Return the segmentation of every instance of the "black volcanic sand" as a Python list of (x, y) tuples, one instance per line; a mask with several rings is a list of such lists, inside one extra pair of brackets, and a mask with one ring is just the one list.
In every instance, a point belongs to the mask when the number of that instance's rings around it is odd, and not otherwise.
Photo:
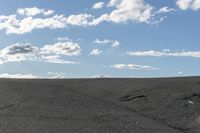
[(0, 133), (200, 133), (200, 77), (190, 77), (186, 78), (139, 79), (71, 79), (49, 80), (27, 80), (5, 79), (0, 79)]

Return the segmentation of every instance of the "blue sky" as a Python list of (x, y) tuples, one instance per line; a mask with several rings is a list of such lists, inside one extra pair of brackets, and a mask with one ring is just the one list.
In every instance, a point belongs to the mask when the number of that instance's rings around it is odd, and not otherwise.
[(168, 0), (164, 1), (156, 0), (99, 0), (79, 1), (59, 0), (53, 1), (45, 0), (41, 1), (37, 0), (33, 0), (29, 1), (25, 0), (18, 1), (8, 0), (2, 0), (0, 6), (0, 77), (35, 78), (85, 78), (98, 76), (125, 77), (154, 77), (189, 76), (200, 75), (198, 69), (200, 66), (200, 37), (199, 39), (200, 31), (198, 27), (200, 22), (200, 0), (178, 0), (174, 1)]

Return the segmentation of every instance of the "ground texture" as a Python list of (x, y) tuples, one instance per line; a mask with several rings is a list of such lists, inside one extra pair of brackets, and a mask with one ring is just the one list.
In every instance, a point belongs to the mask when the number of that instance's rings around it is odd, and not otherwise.
[(0, 79), (0, 133), (200, 133), (200, 77), (189, 77), (187, 78), (168, 78), (146, 79), (70, 79), (48, 80), (26, 80)]

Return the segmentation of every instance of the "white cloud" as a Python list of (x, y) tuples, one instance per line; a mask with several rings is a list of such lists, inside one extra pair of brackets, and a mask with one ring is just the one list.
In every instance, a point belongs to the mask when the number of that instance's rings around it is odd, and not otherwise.
[(18, 20), (16, 19), (16, 15), (10, 15), (8, 16), (0, 15), (0, 30), (1, 30), (5, 29), (6, 31), (14, 29), (13, 28), (13, 26), (18, 24)]
[(63, 64), (79, 64), (76, 62), (68, 61), (64, 59), (61, 58), (61, 56), (77, 56), (80, 54), (81, 50), (80, 45), (72, 42), (61, 42), (51, 45), (45, 45), (44, 47), (40, 48), (28, 43), (24, 44), (22, 43), (18, 43), (8, 46), (0, 51), (0, 64), (11, 62), (31, 61), (40, 61), (52, 63)]
[(120, 42), (118, 41), (114, 41), (112, 45), (110, 46), (114, 47), (118, 47), (120, 44)]
[(163, 7), (159, 9), (158, 12), (159, 13), (167, 13), (174, 12), (176, 10), (174, 8), (164, 7)]
[(78, 62), (74, 62), (62, 59), (61, 58), (59, 55), (42, 55), (41, 57), (44, 62), (52, 63), (61, 64), (80, 64)]
[(97, 49), (93, 49), (90, 53), (90, 55), (99, 55), (104, 51)]
[(62, 15), (55, 15), (49, 18), (40, 18), (26, 17), (20, 20), (19, 21), (16, 17), (16, 15), (12, 15), (8, 16), (0, 16), (0, 30), (1, 30), (5, 29), (7, 34), (21, 34), (28, 33), (34, 30), (35, 29), (41, 29), (48, 28), (52, 29), (65, 28), (67, 26), (66, 22), (66, 18)]
[(191, 10), (196, 10), (200, 9), (200, 0), (177, 0), (176, 3), (178, 7), (182, 10), (193, 9)]
[(184, 73), (180, 71), (180, 72), (177, 73), (180, 74), (180, 75)]
[(158, 57), (162, 56), (166, 56), (166, 52), (164, 52), (160, 51), (162, 52), (158, 51), (151, 50), (149, 51), (137, 51), (131, 52), (127, 52), (128, 55), (135, 56), (154, 56)]
[[(0, 30), (5, 30), (7, 34), (23, 34), (31, 32), (35, 29), (42, 29), (46, 28), (53, 29), (66, 28), (68, 24), (67, 21), (68, 18), (63, 15), (54, 15), (50, 17), (46, 17), (49, 15), (53, 14), (55, 12), (52, 10), (45, 10), (34, 7), (32, 8), (21, 8), (17, 10), (17, 12), (18, 14), (14, 15), (10, 15), (6, 16), (4, 15), (0, 15)], [(35, 16), (39, 14), (41, 14), (41, 16), (39, 18)], [(20, 14), (24, 16), (22, 16), (18, 17), (19, 13)]]
[(14, 74), (2, 73), (4, 74), (0, 74), (0, 78), (11, 78), (24, 79), (33, 79), (38, 78), (40, 77), (30, 74), (25, 74), (17, 73), (19, 74)]
[(49, 75), (51, 76), (48, 78), (55, 79), (60, 79), (65, 78), (65, 73), (61, 72), (48, 72), (48, 76)]
[(90, 21), (93, 21), (91, 20), (95, 17), (89, 14), (79, 14), (77, 15), (70, 15), (67, 19), (67, 23), (72, 25), (81, 26), (86, 26), (90, 25), (90, 23), (89, 25)]
[(120, 42), (116, 40), (112, 40), (106, 39), (102, 40), (96, 39), (94, 42), (94, 43), (99, 44), (110, 44), (112, 48), (113, 47), (118, 47), (120, 44)]
[(197, 10), (200, 9), (200, 0), (195, 0), (192, 4), (192, 8), (193, 10)]
[[(162, 17), (158, 16), (163, 13), (168, 13), (173, 11), (174, 9), (167, 7), (162, 7), (161, 9), (157, 10), (151, 5), (144, 2), (144, 0), (110, 0), (109, 4), (107, 6), (108, 8), (112, 7), (112, 11), (111, 12), (100, 15), (100, 17), (95, 18), (95, 17), (89, 14), (84, 14), (74, 15), (72, 16), (73, 20), (72, 22), (68, 22), (72, 24), (72, 25), (87, 26), (95, 26), (103, 22), (125, 23), (128, 22), (135, 22), (151, 24), (156, 24), (163, 21), (163, 15)], [(157, 15), (159, 19), (155, 20), (155, 19)]]
[[(22, 34), (29, 33), (36, 29), (42, 29), (46, 28), (53, 29), (58, 29), (65, 28), (69, 25), (80, 26), (95, 26), (103, 22), (125, 23), (130, 21), (131, 22), (135, 22), (152, 24), (159, 23), (156, 21), (164, 21), (163, 17), (158, 18), (160, 19), (154, 20), (155, 16), (161, 14), (159, 13), (164, 13), (171, 12), (173, 9), (166, 7), (161, 8), (159, 11), (156, 11), (154, 7), (150, 5), (145, 3), (144, 0), (111, 0), (107, 6), (107, 8), (112, 7), (110, 12), (103, 14), (98, 17), (96, 17), (90, 14), (85, 13), (81, 13), (76, 15), (73, 14), (68, 16), (69, 17), (62, 15), (55, 15), (54, 12), (56, 11), (51, 10), (41, 9), (36, 7), (28, 8), (19, 8), (16, 15), (10, 15), (6, 16), (4, 15), (0, 15), (0, 30), (5, 30), (7, 34)], [(198, 8), (198, 2), (194, 2), (193, 6), (194, 8)], [(50, 15), (54, 15), (50, 17), (47, 16)], [(17, 15), (22, 15), (22, 18), (21, 16)]]
[(124, 70), (122, 69), (127, 70), (158, 70), (158, 68), (153, 67), (144, 65), (130, 64), (117, 64), (109, 66), (116, 69), (121, 69)]
[(76, 56), (80, 55), (81, 51), (81, 49), (79, 45), (79, 44), (73, 42), (69, 42), (65, 41), (67, 42), (59, 42), (55, 44), (51, 45), (46, 45), (40, 49), (41, 53), (44, 54), (54, 54), (61, 55), (72, 56)]
[(161, 57), (171, 57), (169, 56), (174, 57), (187, 57), (200, 58), (200, 51), (183, 51), (179, 52), (163, 51), (157, 51), (151, 50), (149, 51), (141, 51), (127, 52), (128, 55), (133, 56), (146, 56)]
[(112, 21), (116, 23), (125, 22), (129, 21), (140, 22), (149, 23), (153, 14), (153, 6), (150, 5), (145, 3), (143, 0), (111, 0), (109, 4), (107, 5), (110, 7), (115, 7), (116, 9), (112, 11), (109, 15), (110, 22), (111, 21)]
[(65, 78), (65, 73), (57, 72), (48, 72), (47, 75), (49, 75), (44, 77), (40, 76), (37, 76), (30, 73), (31, 74), (23, 74), (19, 73), (15, 74), (4, 73), (0, 74), (0, 78), (4, 78), (19, 79), (45, 79), (43, 78), (48, 79), (58, 79)]
[(105, 21), (110, 22), (108, 14), (104, 14), (99, 17), (94, 19), (94, 15), (92, 21), (91, 21), (86, 25), (90, 26), (94, 26), (98, 25), (103, 22)]
[(95, 9), (100, 9), (104, 7), (105, 3), (103, 2), (97, 2), (99, 3), (95, 3), (92, 8)]
[(66, 36), (67, 37), (57, 37), (56, 40), (61, 42), (66, 41), (72, 41), (72, 39), (71, 39)]
[(37, 54), (38, 48), (34, 46), (33, 46), (30, 44), (29, 43), (25, 44), (16, 43), (16, 44), (11, 45), (5, 48), (0, 51), (0, 64), (3, 64), (9, 62), (18, 62), (22, 61), (31, 60), (31, 61), (35, 59), (35, 55)]
[(161, 51), (166, 52), (170, 52), (172, 50), (168, 49), (164, 49)]
[(21, 15), (31, 16), (35, 16), (39, 14), (42, 14), (48, 16), (46, 15), (50, 15), (54, 14), (54, 11), (52, 10), (48, 10), (42, 9), (35, 7), (31, 7), (33, 8), (19, 8), (17, 9), (17, 13)]
[(65, 20), (66, 22), (66, 18), (64, 16), (60, 15), (61, 16), (56, 15), (50, 18), (39, 18), (27, 17), (21, 20), (15, 20), (18, 22), (14, 25), (10, 25), (10, 26), (11, 27), (6, 29), (7, 33), (8, 34), (12, 34), (10, 33), (17, 34), (22, 34), (30, 32), (35, 29), (39, 29), (50, 28), (50, 29), (65, 28), (67, 26)]
[(38, 49), (37, 47), (33, 46), (29, 43), (24, 44), (16, 43), (16, 44), (9, 46), (2, 50), (1, 53), (4, 55), (12, 55), (21, 54), (25, 54), (36, 53)]
[(185, 10), (189, 8), (190, 8), (191, 4), (193, 1), (194, 0), (177, 0), (176, 3), (180, 9)]
[(89, 14), (84, 14), (70, 15), (67, 19), (67, 23), (72, 25), (81, 26), (95, 26), (105, 21), (108, 22), (120, 23), (131, 22), (137, 22), (150, 24), (154, 24), (161, 20), (163, 21), (162, 16), (160, 19), (156, 20), (154, 20), (154, 17), (162, 13), (168, 13), (174, 11), (174, 9), (168, 7), (164, 7), (160, 9), (157, 12), (154, 7), (150, 5), (145, 3), (144, 0), (111, 0), (107, 6), (108, 8), (111, 7), (115, 9), (113, 10), (109, 13), (102, 14), (100, 17), (95, 18), (93, 15)]
[(48, 10), (42, 13), (46, 16), (54, 14), (56, 12), (53, 10)]

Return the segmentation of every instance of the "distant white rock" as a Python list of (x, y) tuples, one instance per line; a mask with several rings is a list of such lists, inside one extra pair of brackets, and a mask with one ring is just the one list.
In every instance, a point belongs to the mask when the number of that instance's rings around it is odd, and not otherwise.
[(109, 75), (103, 74), (101, 75), (95, 75), (91, 77), (93, 78), (111, 78), (111, 76)]

